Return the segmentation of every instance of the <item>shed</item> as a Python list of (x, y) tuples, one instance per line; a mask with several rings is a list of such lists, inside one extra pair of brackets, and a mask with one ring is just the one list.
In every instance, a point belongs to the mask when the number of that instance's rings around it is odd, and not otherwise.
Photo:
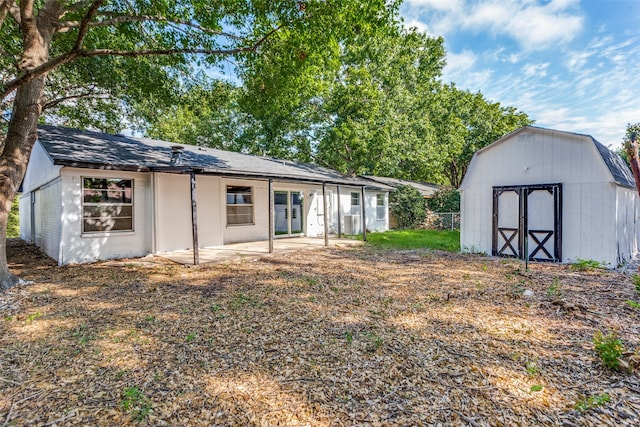
[(639, 200), (631, 170), (620, 157), (589, 135), (529, 126), (525, 126), (509, 134), (475, 153), (459, 190), (461, 194), (461, 249), (466, 252), (481, 252), (498, 256), (544, 261), (572, 263), (580, 259), (597, 261), (610, 268), (614, 268), (637, 255), (638, 249), (638, 232)]
[(192, 250), (197, 265), (199, 248), (217, 247), (237, 242), (268, 241), (271, 251), (274, 238), (295, 237), (323, 237), (326, 245), (330, 234), (361, 234), (366, 239), (366, 231), (383, 231), (388, 229), (388, 192), (393, 188), (364, 179), (345, 176), (333, 170), (315, 165), (144, 138), (136, 138), (50, 126), (38, 126), (38, 140), (33, 149), (23, 183), (23, 192), (20, 198), (21, 238), (37, 245), (60, 264), (89, 262), (102, 259), (132, 257), (186, 250)]

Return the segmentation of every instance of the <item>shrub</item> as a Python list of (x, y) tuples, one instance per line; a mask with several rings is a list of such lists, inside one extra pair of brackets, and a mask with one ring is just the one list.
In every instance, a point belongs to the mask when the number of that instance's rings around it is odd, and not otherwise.
[(593, 341), (595, 350), (605, 366), (611, 369), (618, 369), (620, 365), (620, 359), (622, 356), (625, 349), (621, 339), (613, 332), (603, 335), (602, 331), (597, 331), (594, 336)]
[(443, 187), (434, 193), (434, 195), (427, 200), (427, 208), (433, 212), (460, 212), (460, 194), (454, 187)]
[(413, 228), (418, 228), (422, 223), (426, 216), (426, 207), (424, 199), (420, 192), (416, 188), (409, 186), (398, 186), (395, 191), (390, 194), (390, 210), (396, 219), (398, 227), (402, 229)]

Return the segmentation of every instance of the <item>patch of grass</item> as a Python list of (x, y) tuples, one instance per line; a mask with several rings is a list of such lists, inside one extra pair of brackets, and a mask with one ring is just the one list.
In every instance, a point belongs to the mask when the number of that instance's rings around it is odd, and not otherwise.
[(640, 294), (640, 275), (634, 274), (632, 277), (632, 282), (634, 286), (637, 293)]
[(245, 293), (240, 293), (231, 301), (230, 306), (232, 310), (236, 310), (242, 307), (247, 305), (251, 307), (257, 308), (261, 308), (263, 305), (258, 297), (253, 296), (244, 294)]
[(640, 309), (640, 303), (637, 302), (632, 300), (626, 300), (625, 303), (630, 307), (634, 309)]
[(581, 412), (585, 412), (593, 408), (603, 406), (610, 402), (610, 397), (607, 392), (601, 394), (597, 394), (584, 399), (577, 402), (575, 408)]
[(606, 264), (595, 260), (587, 259), (582, 259), (578, 258), (576, 263), (571, 264), (570, 269), (574, 271), (586, 271), (599, 270), (606, 269)]
[(620, 365), (620, 359), (625, 349), (622, 341), (615, 332), (611, 332), (605, 335), (600, 331), (597, 331), (594, 336), (593, 341), (595, 350), (606, 367), (616, 370)]
[(534, 361), (526, 361), (525, 366), (526, 370), (529, 375), (529, 376), (534, 377), (538, 374), (540, 370), (536, 362)]
[(557, 297), (561, 295), (561, 284), (557, 278), (555, 278), (553, 282), (549, 287), (546, 292), (547, 296), (552, 297)]
[(192, 342), (198, 338), (198, 334), (194, 333), (191, 333), (187, 335), (185, 339), (187, 343), (188, 342)]
[(123, 399), (120, 404), (120, 407), (123, 411), (131, 413), (132, 417), (135, 421), (141, 421), (147, 418), (152, 410), (152, 406), (150, 401), (138, 387), (135, 386), (124, 389), (123, 394)]
[(376, 248), (391, 249), (435, 249), (456, 252), (460, 252), (460, 235), (459, 231), (423, 230), (393, 230), (382, 233), (372, 233), (367, 235), (367, 240), (368, 244)]
[(38, 312), (36, 312), (28, 315), (25, 321), (26, 324), (30, 324), (38, 318), (42, 316), (42, 313)]
[(531, 386), (530, 391), (531, 393), (538, 392), (542, 391), (544, 387), (543, 386), (539, 384), (536, 384)]

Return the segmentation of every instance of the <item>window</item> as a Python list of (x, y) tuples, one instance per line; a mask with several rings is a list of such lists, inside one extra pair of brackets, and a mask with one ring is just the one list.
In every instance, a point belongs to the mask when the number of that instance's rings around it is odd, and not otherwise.
[(82, 184), (83, 200), (82, 204), (83, 218), (82, 232), (87, 233), (113, 231), (133, 231), (133, 180), (129, 179), (107, 178), (82, 178)]
[(381, 221), (385, 220), (385, 216), (386, 212), (385, 211), (384, 200), (385, 198), (383, 194), (377, 194), (376, 197), (376, 220)]
[(253, 214), (253, 200), (252, 187), (238, 186), (227, 186), (227, 225), (248, 225), (254, 223)]
[(361, 214), (360, 201), (360, 193), (356, 192), (351, 192), (351, 214), (354, 215), (359, 215)]

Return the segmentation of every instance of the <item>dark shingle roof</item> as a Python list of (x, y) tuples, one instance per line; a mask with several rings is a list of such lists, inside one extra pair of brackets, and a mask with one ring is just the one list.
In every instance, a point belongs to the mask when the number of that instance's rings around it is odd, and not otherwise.
[[(222, 175), (282, 179), (371, 187), (387, 191), (390, 187), (360, 178), (352, 178), (341, 174), (337, 171), (311, 164), (287, 161), (209, 148), (173, 143), (165, 141), (112, 135), (98, 132), (86, 131), (54, 126), (40, 125), (38, 129), (38, 139), (54, 162), (59, 165), (93, 168), (108, 168), (116, 170), (160, 171), (198, 170), (203, 173)], [(179, 167), (171, 166), (172, 146), (183, 146), (182, 162)]]
[(395, 188), (401, 185), (406, 185), (411, 186), (417, 189), (424, 196), (430, 196), (437, 191), (440, 187), (437, 185), (418, 181), (404, 180), (396, 178), (375, 176), (368, 175), (364, 175), (364, 178), (387, 185)]
[(622, 186), (632, 188), (636, 188), (635, 181), (631, 171), (629, 167), (619, 155), (610, 150), (601, 143), (593, 138), (592, 139), (595, 145), (602, 158), (613, 176), (616, 183)]

